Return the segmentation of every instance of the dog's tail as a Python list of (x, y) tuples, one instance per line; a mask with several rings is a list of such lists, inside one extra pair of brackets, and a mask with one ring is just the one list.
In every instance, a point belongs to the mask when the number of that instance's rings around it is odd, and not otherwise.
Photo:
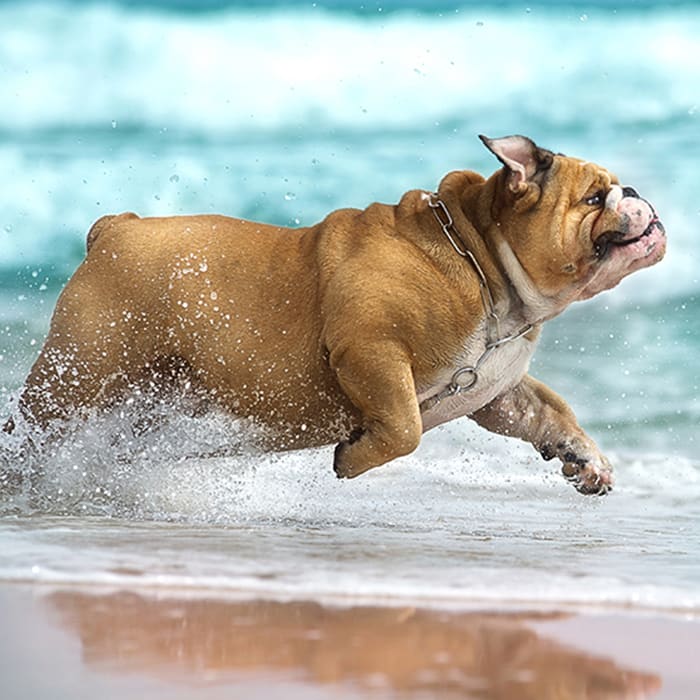
[(134, 212), (127, 212), (117, 215), (107, 215), (102, 217), (95, 222), (90, 229), (87, 235), (86, 246), (88, 253), (96, 241), (104, 231), (114, 226), (117, 222), (129, 219), (140, 218)]

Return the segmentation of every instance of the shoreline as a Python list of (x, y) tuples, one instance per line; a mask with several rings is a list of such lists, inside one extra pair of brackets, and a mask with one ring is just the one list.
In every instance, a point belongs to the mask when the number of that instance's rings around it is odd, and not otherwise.
[(23, 590), (31, 589), (35, 595), (48, 596), (58, 591), (71, 590), (87, 596), (104, 597), (125, 592), (145, 598), (164, 600), (181, 600), (189, 602), (213, 599), (223, 603), (240, 604), (256, 601), (284, 604), (314, 602), (324, 607), (336, 609), (361, 608), (378, 608), (393, 609), (414, 608), (428, 611), (458, 614), (497, 614), (530, 615), (565, 614), (573, 616), (650, 618), (674, 620), (700, 624), (700, 608), (694, 605), (661, 606), (642, 601), (610, 600), (547, 599), (471, 597), (445, 595), (438, 592), (423, 596), (410, 593), (387, 595), (380, 592), (351, 593), (347, 592), (331, 592), (321, 589), (308, 591), (271, 587), (224, 586), (213, 582), (200, 581), (195, 585), (182, 584), (159, 576), (153, 579), (142, 578), (142, 572), (130, 569), (111, 571), (116, 575), (113, 581), (89, 581), (71, 577), (21, 577), (0, 579), (0, 592), (5, 588)]
[(496, 602), (471, 610), (372, 603), (332, 604), (306, 600), (270, 600), (233, 597), (228, 591), (200, 590), (195, 597), (171, 589), (114, 588), (0, 583), (0, 615), (5, 633), (0, 640), (0, 670), (8, 700), (27, 698), (155, 698), (223, 698), (235, 693), (252, 700), (274, 697), (297, 698), (422, 697), (537, 700), (576, 698), (589, 700), (632, 697), (665, 700), (692, 700), (700, 694), (700, 671), (695, 660), (700, 643), (700, 620), (633, 610), (516, 610)]

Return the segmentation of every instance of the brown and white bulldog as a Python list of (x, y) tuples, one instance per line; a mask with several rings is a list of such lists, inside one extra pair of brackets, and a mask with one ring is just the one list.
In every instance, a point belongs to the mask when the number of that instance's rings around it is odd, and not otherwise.
[(527, 440), (547, 459), (559, 457), (565, 474), (582, 493), (606, 493), (612, 486), (611, 464), (579, 426), (570, 408), (558, 395), (526, 373), (543, 323), (572, 303), (615, 286), (626, 275), (660, 261), (665, 251), (665, 233), (651, 205), (602, 167), (542, 149), (523, 136), (482, 140), (504, 166), (488, 179), (469, 171), (452, 172), (443, 179), (436, 193), (409, 191), (398, 204), (335, 211), (314, 226), (292, 230), (228, 217), (208, 215), (143, 219), (132, 213), (100, 218), (88, 233), (88, 254), (58, 299), (47, 340), (20, 397), (21, 414), (39, 427), (52, 429), (66, 418), (115, 403), (145, 379), (168, 382), (177, 366), (212, 399), (235, 415), (251, 418), (270, 429), (272, 448), (289, 449), (337, 443), (333, 468), (339, 477), (353, 477), (416, 449), (424, 431), (464, 415), (492, 431)]

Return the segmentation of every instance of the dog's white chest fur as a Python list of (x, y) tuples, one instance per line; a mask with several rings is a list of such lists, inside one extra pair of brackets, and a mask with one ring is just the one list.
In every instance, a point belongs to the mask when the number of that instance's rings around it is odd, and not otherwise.
[[(444, 398), (422, 413), (424, 431), (455, 418), (471, 414), (520, 382), (526, 373), (537, 343), (536, 338), (521, 337), (494, 349), (479, 367), (477, 380), (474, 385), (455, 394)], [(433, 386), (418, 392), (418, 402), (434, 396), (449, 384), (455, 372), (464, 367), (474, 366), (486, 347), (485, 333), (480, 333), (468, 339), (463, 352), (454, 366), (442, 372)]]

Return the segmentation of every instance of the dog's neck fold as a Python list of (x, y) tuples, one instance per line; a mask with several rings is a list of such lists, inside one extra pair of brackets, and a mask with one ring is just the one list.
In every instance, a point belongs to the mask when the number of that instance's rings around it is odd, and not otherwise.
[(560, 298), (545, 295), (537, 287), (509, 244), (495, 225), (490, 231), (501, 266), (510, 284), (513, 291), (522, 304), (524, 318), (529, 323), (538, 324), (548, 320), (559, 314), (563, 308)]

